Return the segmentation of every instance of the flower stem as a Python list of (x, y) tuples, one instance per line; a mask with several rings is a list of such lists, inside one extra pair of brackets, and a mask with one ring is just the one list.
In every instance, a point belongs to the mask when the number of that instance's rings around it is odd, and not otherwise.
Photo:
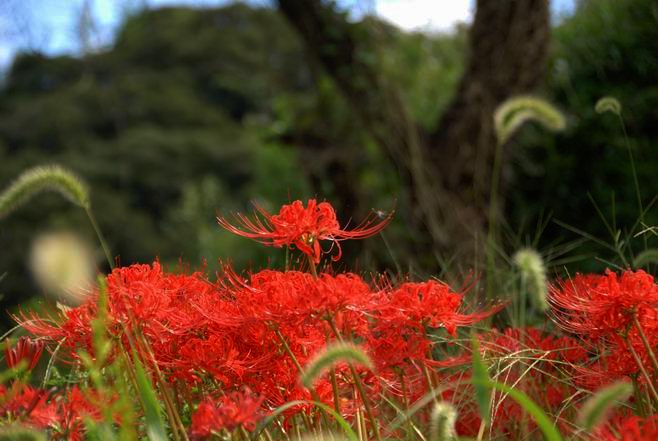
[(658, 361), (655, 355), (638, 319), (636, 313), (633, 316), (635, 326), (638, 330), (640, 336), (644, 346), (652, 362), (653, 367), (654, 371), (654, 376), (658, 374)]
[(85, 210), (87, 215), (99, 241), (109, 265), (110, 269), (114, 269), (114, 264), (110, 250), (100, 228), (90, 207), (86, 207)]
[[(355, 385), (362, 399), (365, 409), (365, 410), (372, 425), (375, 438), (378, 441), (382, 440), (378, 425), (373, 412), (370, 402), (365, 393), (365, 389), (357, 372), (353, 364), (348, 362), (351, 374), (354, 379)], [(339, 341), (344, 342), (338, 330), (335, 325), (331, 316), (326, 319), (334, 334)]]
[(296, 367), (300, 375), (303, 375), (303, 369), (284, 337), (279, 330), (275, 327), (274, 331), (277, 337), (281, 343), (284, 349), (291, 359)]
[(627, 345), (638, 367), (647, 381), (647, 385), (656, 404), (658, 404), (658, 393), (655, 388), (652, 381), (641, 360), (639, 356), (635, 350), (630, 340), (626, 339)]
[(313, 277), (316, 278), (318, 277), (316, 265), (313, 259), (310, 255), (307, 255), (309, 264), (310, 271)]
[[(406, 383), (404, 379), (404, 372), (400, 369), (399, 375), (400, 379), (403, 398), (403, 402), (405, 410), (409, 411), (409, 400), (408, 402)], [(405, 423), (407, 427), (407, 431), (406, 438), (407, 440), (411, 440), (413, 435), (413, 427), (411, 417), (407, 415), (405, 419)]]

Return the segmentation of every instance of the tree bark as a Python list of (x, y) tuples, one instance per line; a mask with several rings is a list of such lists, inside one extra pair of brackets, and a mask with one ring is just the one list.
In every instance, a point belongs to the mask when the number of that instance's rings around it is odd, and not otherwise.
[(332, 4), (317, 0), (278, 0), (280, 10), (301, 36), (310, 52), (334, 80), (375, 141), (384, 147), (399, 169), (403, 180), (407, 183), (416, 212), (432, 241), (423, 241), (436, 251), (465, 262), (472, 259), (485, 235), (495, 139), (492, 118), (495, 108), (508, 97), (533, 90), (541, 81), (550, 33), (548, 0), (478, 0), (476, 13), (470, 33), (470, 57), (456, 95), (433, 133), (423, 133), (410, 116), (397, 88), (390, 84), (378, 68), (377, 45), (365, 27), (350, 22)]

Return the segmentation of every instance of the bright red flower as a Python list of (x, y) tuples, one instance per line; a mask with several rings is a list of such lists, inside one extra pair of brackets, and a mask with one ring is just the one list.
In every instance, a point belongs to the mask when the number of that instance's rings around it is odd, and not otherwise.
[(444, 327), (450, 334), (455, 335), (457, 327), (471, 325), (499, 311), (503, 305), (497, 306), (487, 311), (477, 312), (466, 314), (461, 312), (463, 305), (463, 295), (455, 292), (447, 284), (434, 280), (421, 283), (404, 283), (391, 293), (388, 303), (381, 306), (381, 315), (384, 320), (406, 324), (421, 329), (425, 326), (432, 328)]
[(590, 439), (598, 441), (655, 441), (658, 437), (658, 413), (644, 418), (635, 415), (629, 416), (615, 415), (607, 425), (594, 431)]
[(32, 370), (37, 364), (42, 354), (45, 344), (43, 340), (34, 340), (24, 336), (19, 338), (17, 344), (12, 348), (8, 339), (6, 342), (5, 357), (6, 363), (9, 368), (14, 368), (24, 359), (27, 363), (27, 369)]
[(263, 415), (261, 408), (264, 398), (260, 396), (253, 394), (249, 388), (245, 387), (242, 391), (237, 391), (222, 397), (216, 402), (210, 399), (203, 401), (199, 406), (197, 410), (192, 416), (191, 435), (195, 438), (205, 438), (224, 429), (231, 431), (240, 426), (249, 431), (253, 431), (257, 423)]
[[(312, 259), (315, 264), (319, 264), (322, 253), (330, 253), (335, 244), (338, 251), (333, 260), (339, 260), (341, 256), (341, 248), (339, 242), (343, 240), (367, 238), (380, 232), (389, 222), (391, 215), (377, 223), (377, 216), (373, 213), (354, 229), (348, 231), (340, 227), (334, 208), (327, 202), (317, 203), (315, 199), (309, 199), (306, 207), (298, 200), (286, 205), (282, 206), (278, 214), (271, 214), (261, 207), (255, 205), (256, 211), (253, 220), (242, 214), (236, 214), (235, 217), (239, 225), (237, 227), (228, 222), (226, 218), (218, 217), (218, 222), (222, 227), (235, 234), (255, 240), (263, 244), (276, 247), (289, 246), (293, 245)], [(332, 242), (330, 249), (326, 251), (322, 249), (320, 243), (323, 239)]]
[(636, 317), (643, 322), (648, 314), (655, 319), (658, 300), (658, 288), (652, 276), (643, 271), (624, 271), (620, 275), (608, 270), (605, 275), (577, 275), (572, 279), (551, 288), (549, 298), (555, 321), (567, 331), (587, 335), (594, 338), (626, 331)]

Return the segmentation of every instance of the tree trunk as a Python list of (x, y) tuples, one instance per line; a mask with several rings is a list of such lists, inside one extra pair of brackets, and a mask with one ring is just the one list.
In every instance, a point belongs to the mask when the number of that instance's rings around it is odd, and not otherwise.
[(483, 250), (482, 243), (487, 227), (487, 215), (495, 139), (492, 119), (495, 108), (509, 96), (530, 91), (540, 83), (544, 67), (549, 37), (549, 12), (547, 0), (478, 0), (475, 18), (470, 33), (470, 57), (456, 95), (433, 133), (423, 133), (410, 117), (398, 90), (385, 79), (378, 67), (377, 46), (365, 27), (347, 21), (345, 15), (336, 11), (332, 3), (325, 4), (320, 0), (278, 0), (279, 8), (301, 35), (310, 52), (334, 80), (375, 141), (384, 147), (400, 171), (403, 181), (407, 183), (416, 213), (432, 241), (420, 241), (430, 248), (423, 251), (437, 252), (472, 265), (476, 249)]

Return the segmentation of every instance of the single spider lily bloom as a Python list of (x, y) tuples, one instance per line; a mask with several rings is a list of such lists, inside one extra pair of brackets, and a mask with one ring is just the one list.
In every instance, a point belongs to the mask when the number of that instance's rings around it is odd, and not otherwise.
[(387, 303), (382, 305), (379, 313), (381, 318), (388, 322), (395, 323), (401, 326), (410, 326), (417, 329), (422, 329), (426, 326), (430, 328), (445, 328), (452, 336), (456, 335), (457, 328), (474, 324), (498, 312), (503, 308), (504, 304), (494, 305), (488, 310), (466, 313), (461, 312), (463, 306), (463, 294), (455, 292), (445, 283), (433, 280), (421, 283), (414, 283), (410, 282), (404, 283), (391, 292)]
[(245, 430), (252, 431), (256, 428), (257, 423), (263, 415), (261, 408), (264, 398), (258, 395), (253, 394), (249, 388), (245, 387), (243, 391), (236, 391), (222, 397), (215, 402), (211, 399), (207, 399), (200, 404), (197, 410), (192, 417), (191, 434), (194, 439), (203, 439), (223, 430), (224, 429), (231, 431), (242, 426)]
[(6, 342), (7, 346), (5, 350), (5, 355), (6, 363), (9, 368), (14, 368), (19, 365), (20, 362), (24, 360), (27, 362), (27, 369), (32, 370), (37, 364), (43, 351), (45, 344), (43, 340), (34, 340), (24, 336), (19, 338), (17, 344), (12, 348), (8, 339)]
[(585, 275), (577, 274), (573, 279), (562, 282), (550, 289), (549, 298), (553, 317), (557, 324), (569, 332), (589, 335), (592, 339), (627, 331), (636, 318), (639, 322), (654, 322), (656, 317), (656, 306), (658, 302), (658, 288), (652, 276), (643, 271), (624, 271), (620, 274), (607, 270), (604, 275)]
[[(243, 214), (236, 214), (235, 217), (239, 225), (234, 227), (227, 219), (218, 216), (217, 220), (220, 226), (235, 234), (252, 239), (269, 246), (280, 247), (294, 245), (311, 259), (317, 265), (320, 261), (321, 254), (330, 252), (335, 244), (338, 251), (333, 260), (338, 261), (341, 256), (340, 241), (352, 239), (363, 239), (374, 235), (382, 231), (391, 219), (392, 213), (378, 222), (379, 216), (375, 213), (371, 213), (361, 224), (349, 231), (340, 227), (334, 208), (327, 202), (318, 202), (314, 199), (309, 199), (306, 206), (299, 200), (287, 205), (282, 206), (278, 214), (271, 214), (257, 204), (253, 220)], [(320, 243), (323, 239), (332, 242), (332, 246), (327, 250), (323, 250)]]

